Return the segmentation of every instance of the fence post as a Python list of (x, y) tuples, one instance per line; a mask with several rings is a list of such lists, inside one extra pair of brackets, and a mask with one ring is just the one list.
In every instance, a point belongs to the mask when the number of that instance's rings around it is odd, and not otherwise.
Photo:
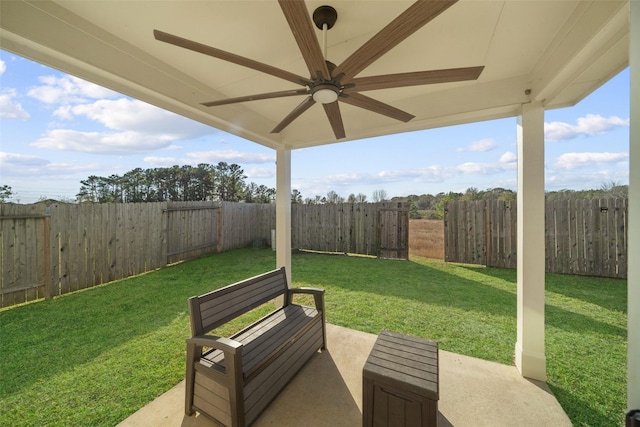
[(220, 207), (217, 211), (217, 216), (216, 227), (217, 225), (216, 235), (218, 243), (216, 249), (218, 253), (222, 252), (223, 248), (223, 236), (222, 232), (223, 228), (223, 217), (224, 219), (223, 210), (225, 205), (221, 201)]
[(43, 246), (44, 266), (43, 277), (44, 293), (45, 299), (51, 299), (54, 295), (51, 277), (51, 242), (50, 229), (51, 231), (50, 222), (50, 208), (46, 207), (46, 214), (43, 219)]

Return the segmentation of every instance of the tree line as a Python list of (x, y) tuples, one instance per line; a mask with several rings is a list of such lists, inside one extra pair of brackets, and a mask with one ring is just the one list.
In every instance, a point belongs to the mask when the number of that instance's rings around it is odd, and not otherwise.
[[(110, 203), (180, 201), (229, 201), (253, 203), (271, 203), (275, 201), (276, 189), (247, 182), (243, 170), (239, 165), (220, 162), (216, 165), (200, 164), (195, 167), (187, 165), (148, 169), (137, 168), (122, 175), (112, 175), (108, 177), (101, 177), (93, 175), (82, 181), (75, 202)], [(387, 201), (410, 203), (411, 209), (410, 214), (411, 218), (443, 219), (444, 215), (444, 204), (450, 201), (481, 200), (491, 200), (516, 201), (517, 195), (515, 191), (499, 187), (485, 190), (470, 187), (464, 192), (441, 192), (435, 195), (427, 194), (388, 198), (387, 192), (383, 189), (375, 190), (372, 195), (371, 202), (375, 203)], [(563, 190), (546, 192), (546, 200), (571, 199), (617, 198), (628, 198), (628, 186), (611, 181), (602, 184), (599, 189), (577, 190)], [(293, 188), (291, 196), (291, 203), (304, 204), (368, 203), (369, 199), (364, 193), (351, 194), (346, 198), (331, 190), (325, 195), (304, 198), (299, 190)], [(15, 195), (9, 185), (0, 185), (0, 202), (9, 202)]]
[[(246, 176), (239, 165), (220, 162), (216, 165), (200, 164), (195, 167), (187, 165), (148, 169), (137, 168), (122, 175), (113, 175), (106, 177), (93, 175), (82, 181), (80, 190), (76, 196), (76, 202), (119, 203), (177, 201), (225, 201), (255, 203), (271, 203), (275, 201), (276, 189), (246, 181)], [(292, 203), (305, 204), (367, 203), (367, 196), (362, 193), (352, 194), (345, 198), (334, 191), (329, 191), (325, 196), (317, 195), (312, 198), (304, 198), (299, 190), (293, 188), (291, 196)], [(386, 190), (375, 190), (372, 196), (372, 202), (381, 202), (387, 200)]]
[(201, 163), (194, 167), (189, 165), (147, 169), (136, 168), (122, 175), (113, 175), (106, 177), (93, 175), (81, 181), (81, 186), (76, 198), (77, 202), (118, 203), (180, 201), (207, 201), (212, 200), (258, 203), (271, 203), (275, 198), (275, 189), (253, 183), (247, 183), (243, 170), (239, 165), (220, 162), (216, 165)]
[[(431, 219), (444, 219), (444, 206), (446, 202), (476, 200), (489, 200), (516, 201), (517, 193), (512, 190), (498, 187), (485, 190), (480, 190), (474, 187), (470, 187), (464, 193), (458, 192), (442, 192), (435, 195), (427, 194), (402, 197), (395, 197), (390, 200), (410, 203), (410, 217), (416, 219), (422, 218)], [(545, 195), (546, 200), (588, 199), (611, 198), (628, 198), (628, 185), (622, 185), (614, 181), (604, 183), (597, 189), (547, 191)]]

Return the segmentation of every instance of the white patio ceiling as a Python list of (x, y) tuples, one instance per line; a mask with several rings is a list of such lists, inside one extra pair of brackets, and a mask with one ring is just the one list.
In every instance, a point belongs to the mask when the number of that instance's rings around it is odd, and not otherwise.
[[(1, 1), (1, 48), (272, 148), (292, 149), (337, 142), (322, 107), (316, 104), (277, 135), (269, 132), (303, 100), (303, 96), (261, 100), (225, 106), (203, 107), (202, 102), (275, 91), (302, 88), (285, 80), (155, 40), (152, 31), (157, 29), (193, 40), (307, 77), (309, 72), (277, 1)], [(485, 65), (484, 71), (476, 81), (448, 83), (369, 91), (364, 94), (417, 116), (407, 123), (340, 102), (346, 136), (342, 141), (518, 115), (521, 104), (538, 100), (548, 109), (573, 105), (627, 66), (629, 51), (629, 1), (500, 1), (462, 0), (434, 19), (361, 72), (358, 77), (384, 74)], [(319, 5), (330, 4), (338, 11), (338, 22), (328, 33), (328, 60), (338, 64), (411, 5), (412, 1), (342, 1), (310, 0), (306, 3), (310, 15)], [(315, 29), (320, 41), (323, 33)]]

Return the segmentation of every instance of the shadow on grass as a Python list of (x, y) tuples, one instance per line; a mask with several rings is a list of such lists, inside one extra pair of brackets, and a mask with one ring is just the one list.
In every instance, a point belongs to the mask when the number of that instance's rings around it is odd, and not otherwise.
[(3, 374), (0, 380), (0, 397), (8, 396), (35, 383), (74, 369), (97, 358), (102, 354), (132, 340), (167, 326), (178, 317), (184, 317), (184, 340), (189, 335), (187, 298), (214, 289), (273, 268), (273, 253), (269, 251), (247, 251), (245, 256), (241, 253), (216, 255), (215, 264), (212, 257), (192, 261), (148, 274), (127, 279), (49, 300), (37, 302), (0, 311), (0, 370)]
[(626, 313), (627, 309), (627, 281), (624, 279), (617, 279), (586, 276), (555, 274), (546, 273), (546, 286), (548, 291), (558, 293), (570, 298), (581, 300), (587, 303), (599, 306), (605, 309), (617, 312)]
[[(560, 294), (573, 300), (586, 302), (616, 312), (626, 313), (626, 280), (555, 274), (546, 273), (545, 291)], [(595, 331), (604, 334), (626, 337), (627, 329), (597, 320), (591, 316), (585, 315), (560, 307), (548, 297), (545, 308), (545, 324), (567, 331), (574, 332)], [(517, 278), (517, 270), (479, 266), (458, 265), (459, 267), (490, 277), (506, 281), (512, 284), (515, 290)]]
[(318, 255), (312, 256), (302, 255), (296, 258), (293, 281), (302, 281), (326, 288), (339, 288), (350, 291), (386, 296), (429, 304), (435, 304), (467, 311), (478, 311), (493, 315), (515, 317), (516, 294), (506, 288), (501, 289), (486, 282), (480, 282), (446, 271), (411, 261), (396, 261), (348, 256), (330, 256)]
[[(551, 273), (546, 273), (546, 278), (545, 282), (546, 290), (563, 295), (569, 298), (581, 300), (587, 303), (596, 305), (609, 310), (626, 313), (627, 305), (626, 293), (627, 291), (627, 280), (621, 279)], [(496, 268), (480, 266), (465, 265), (460, 267), (482, 274), (509, 281), (515, 285), (517, 278), (517, 273), (516, 269)], [(606, 288), (606, 292), (602, 291)]]
[[(570, 390), (564, 387), (560, 387), (550, 383), (548, 386), (558, 401), (568, 414), (574, 414), (571, 418), (573, 424), (581, 426), (624, 426), (624, 412), (619, 417), (619, 423), (612, 422), (612, 418), (593, 408), (594, 402), (580, 398), (580, 393), (574, 390)], [(579, 416), (574, 415), (579, 413)]]

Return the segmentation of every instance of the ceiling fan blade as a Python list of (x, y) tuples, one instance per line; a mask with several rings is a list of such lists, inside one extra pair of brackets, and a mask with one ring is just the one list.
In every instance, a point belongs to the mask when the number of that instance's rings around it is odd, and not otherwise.
[(384, 103), (358, 93), (350, 93), (341, 96), (339, 100), (348, 104), (366, 109), (404, 122), (407, 122), (414, 118), (415, 116)]
[(313, 25), (304, 1), (279, 0), (279, 3), (304, 59), (310, 73), (312, 80), (321, 77), (328, 80), (331, 78), (328, 68), (319, 43), (314, 30)]
[(334, 70), (334, 75), (344, 74), (345, 79), (350, 79), (426, 24), (458, 1), (456, 0), (419, 0), (411, 6), (359, 48)]
[(279, 133), (297, 118), (312, 106), (315, 102), (311, 96), (309, 96), (284, 118), (270, 133)]
[(304, 86), (312, 84), (308, 79), (287, 71), (225, 51), (197, 42), (174, 35), (158, 30), (153, 31), (156, 40), (204, 54), (262, 72)]
[(201, 103), (201, 105), (209, 107), (244, 102), (258, 100), (268, 99), (292, 96), (308, 94), (310, 92), (306, 89), (298, 89), (296, 90), (291, 90), (259, 94), (240, 97), (226, 99), (217, 101), (213, 101)]
[(336, 139), (341, 139), (346, 137), (346, 136), (338, 102), (333, 102), (328, 104), (323, 104), (325, 112), (333, 130)]
[(393, 74), (356, 78), (351, 81), (354, 87), (343, 89), (347, 93), (351, 91), (356, 92), (410, 86), (476, 80), (484, 69), (484, 66), (471, 67), (415, 72)]

